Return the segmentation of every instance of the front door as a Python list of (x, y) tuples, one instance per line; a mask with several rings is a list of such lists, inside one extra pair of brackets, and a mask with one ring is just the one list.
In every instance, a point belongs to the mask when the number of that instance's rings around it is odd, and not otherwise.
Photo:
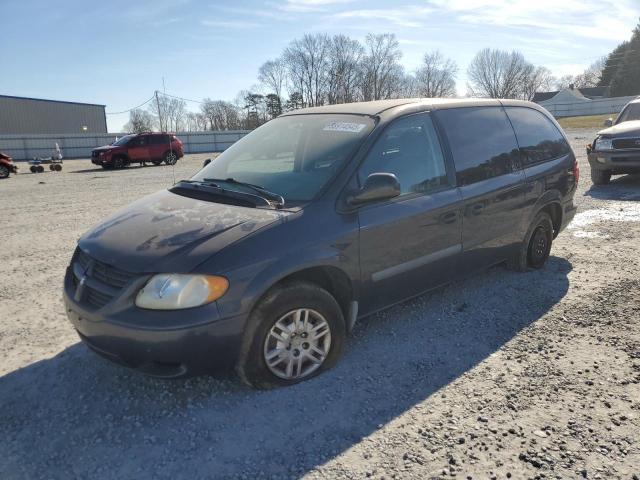
[(149, 159), (149, 155), (148, 138), (146, 135), (138, 135), (128, 143), (127, 147), (129, 159), (133, 162), (138, 162), (145, 161)]
[(371, 173), (392, 173), (399, 179), (402, 195), (389, 201), (364, 206), (359, 210), (361, 279), (364, 287), (360, 310), (363, 315), (418, 294), (450, 280), (455, 270), (455, 263), (461, 251), (461, 197), (452, 180), (452, 174), (443, 154), (439, 139), (429, 114), (423, 113), (400, 118), (388, 126), (369, 153), (358, 171), (358, 179), (361, 186)]

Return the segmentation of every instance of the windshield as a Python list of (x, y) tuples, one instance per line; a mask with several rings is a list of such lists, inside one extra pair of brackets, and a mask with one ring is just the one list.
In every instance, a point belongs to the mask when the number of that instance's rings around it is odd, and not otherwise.
[(117, 146), (121, 146), (126, 145), (129, 140), (135, 136), (133, 135), (128, 135), (121, 137), (121, 138), (113, 143), (112, 144), (112, 145)]
[[(269, 122), (237, 142), (191, 179), (197, 181), (232, 178), (237, 182), (250, 183), (282, 196), (287, 204), (305, 202), (313, 199), (320, 190), (340, 168), (371, 131), (374, 125), (373, 118), (354, 115), (343, 115), (311, 114), (280, 117)], [(244, 191), (242, 185), (225, 185), (224, 186)]]
[(628, 121), (640, 120), (640, 103), (632, 103), (627, 106), (622, 112), (616, 122), (617, 124)]

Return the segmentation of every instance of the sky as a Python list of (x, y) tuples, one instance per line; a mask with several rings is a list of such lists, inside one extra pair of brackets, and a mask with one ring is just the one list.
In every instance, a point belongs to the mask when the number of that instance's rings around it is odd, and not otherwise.
[[(410, 73), (418, 67), (425, 52), (439, 50), (459, 65), (458, 95), (466, 95), (466, 69), (475, 54), (484, 47), (521, 51), (532, 64), (547, 66), (556, 77), (579, 73), (622, 41), (628, 40), (640, 16), (640, 0), (262, 0), (209, 1), (193, 0), (83, 0), (0, 0), (0, 16), (3, 20), (0, 36), (0, 94), (106, 104), (109, 132), (118, 132), (128, 120), (128, 114), (111, 114), (135, 107), (151, 97), (156, 89), (175, 95), (197, 100), (204, 98), (233, 100), (238, 91), (257, 85), (257, 70), (264, 61), (277, 57), (290, 42), (306, 33), (346, 34), (362, 41), (368, 32), (396, 34), (403, 52), (402, 63)], [(188, 108), (197, 110), (199, 104), (191, 103)]]

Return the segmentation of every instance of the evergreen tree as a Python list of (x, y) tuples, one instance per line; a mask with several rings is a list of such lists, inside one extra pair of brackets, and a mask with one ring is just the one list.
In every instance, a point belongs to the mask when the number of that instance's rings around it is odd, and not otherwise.
[(611, 82), (611, 96), (627, 96), (640, 94), (640, 23), (635, 29), (631, 40), (628, 44), (621, 62)]

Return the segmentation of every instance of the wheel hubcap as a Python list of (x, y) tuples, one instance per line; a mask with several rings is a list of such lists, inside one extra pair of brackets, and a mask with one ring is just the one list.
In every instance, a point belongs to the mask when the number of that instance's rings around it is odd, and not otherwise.
[(548, 243), (546, 230), (542, 227), (538, 227), (534, 236), (532, 240), (532, 255), (535, 261), (538, 261), (543, 259), (547, 253)]
[(325, 361), (331, 347), (331, 334), (329, 325), (325, 318), (315, 310), (307, 309), (296, 309), (286, 314), (276, 321), (266, 337), (264, 345), (264, 360), (270, 371), (279, 378), (290, 380), (306, 377), (318, 369)]

